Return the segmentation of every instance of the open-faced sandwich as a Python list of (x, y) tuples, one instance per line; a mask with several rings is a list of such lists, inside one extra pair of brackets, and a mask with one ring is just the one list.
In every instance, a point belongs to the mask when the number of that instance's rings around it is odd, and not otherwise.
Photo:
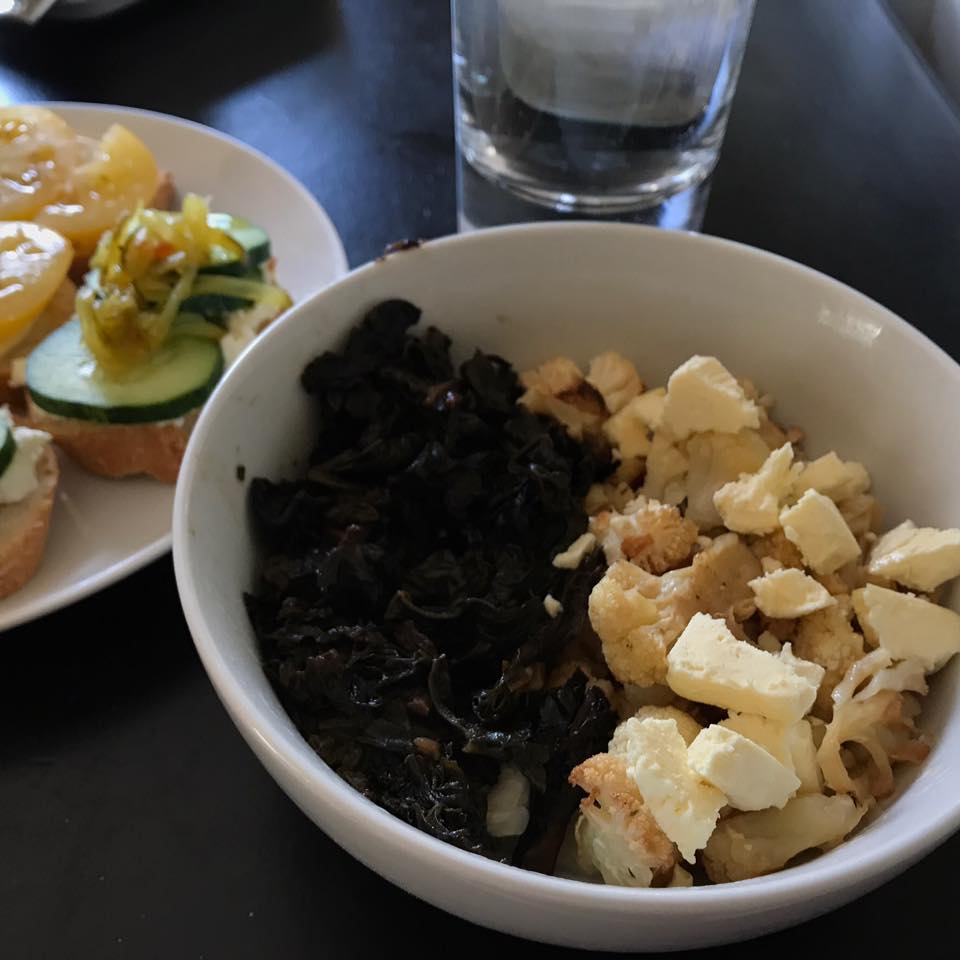
[(139, 208), (102, 236), (76, 299), (76, 316), (43, 340), (29, 356), (26, 367), (27, 423), (50, 433), (57, 444), (85, 468), (107, 478), (141, 474), (174, 483), (196, 414), (227, 366), (260, 330), (291, 304), (288, 294), (274, 283), (269, 237), (260, 229), (228, 214), (210, 213), (203, 197), (186, 195), (181, 212)]
[(8, 408), (4, 405), (0, 410), (0, 599), (18, 590), (34, 575), (42, 557), (50, 520), (58, 478), (58, 464), (49, 433), (15, 425)]
[(141, 204), (167, 209), (174, 199), (170, 175), (160, 171), (152, 153), (142, 141), (123, 126), (114, 123), (98, 141), (78, 134), (65, 120), (49, 109), (33, 106), (0, 107), (0, 145), (3, 151), (0, 172), (0, 220), (33, 221), (56, 231), (72, 243), (76, 258), (74, 277), (79, 279), (102, 234)]

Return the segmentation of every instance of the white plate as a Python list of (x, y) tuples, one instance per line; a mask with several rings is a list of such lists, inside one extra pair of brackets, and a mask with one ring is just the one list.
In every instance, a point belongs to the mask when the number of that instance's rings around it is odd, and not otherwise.
[[(242, 216), (262, 226), (269, 233), (278, 263), (278, 280), (297, 302), (346, 273), (347, 264), (341, 241), (328, 216), (304, 186), (266, 156), (230, 137), (195, 123), (156, 113), (111, 106), (50, 103), (51, 107), (83, 135), (98, 136), (113, 122), (122, 122), (151, 148), (161, 169), (171, 171), (179, 193), (191, 191), (212, 197), (213, 208)], [(18, 593), (0, 601), (0, 630), (8, 629), (76, 601), (132, 573), (169, 550), (174, 487), (143, 479), (108, 481), (85, 473), (60, 455), (63, 472), (45, 556), (36, 577)]]

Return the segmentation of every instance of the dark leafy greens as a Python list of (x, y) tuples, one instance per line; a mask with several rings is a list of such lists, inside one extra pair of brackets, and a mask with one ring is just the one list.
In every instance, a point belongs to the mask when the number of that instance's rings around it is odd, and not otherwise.
[[(605, 747), (616, 720), (603, 692), (574, 665), (572, 651), (595, 643), (586, 615), (588, 593), (601, 574), (600, 562), (588, 562), (575, 571), (557, 570), (550, 559), (587, 528), (581, 501), (590, 484), (610, 469), (603, 457), (570, 439), (560, 426), (516, 404), (521, 388), (509, 363), (478, 351), (456, 370), (450, 358), (450, 340), (433, 327), (413, 337), (420, 310), (405, 301), (387, 301), (373, 308), (349, 336), (341, 353), (328, 352), (308, 363), (301, 382), (315, 402), (318, 424), (306, 476), (296, 481), (253, 480), (250, 492), (253, 515), (266, 552), (258, 587), (246, 600), (268, 675), (289, 714), (313, 748), (353, 786), (402, 819), (464, 849), (550, 871), (578, 798), (566, 779), (573, 766)], [(514, 763), (532, 783), (530, 827), (515, 843), (494, 839), (485, 830), (486, 799), (504, 761)], [(548, 592), (562, 602), (563, 612), (552, 620), (542, 602)]]

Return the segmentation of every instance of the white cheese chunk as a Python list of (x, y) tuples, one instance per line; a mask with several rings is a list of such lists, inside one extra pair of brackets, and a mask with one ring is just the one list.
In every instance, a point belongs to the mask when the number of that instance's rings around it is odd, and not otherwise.
[(791, 765), (791, 750), (789, 734), (790, 726), (773, 721), (759, 715), (731, 712), (726, 720), (721, 721), (720, 726), (731, 730), (751, 740), (773, 756), (776, 760), (785, 765)]
[(854, 461), (843, 462), (834, 451), (804, 465), (796, 480), (794, 488), (795, 493), (799, 498), (807, 489), (813, 489), (835, 501), (845, 500), (866, 492), (870, 486), (870, 477), (864, 465)]
[(596, 548), (596, 537), (589, 531), (580, 536), (562, 552), (556, 555), (552, 562), (554, 567), (562, 569), (576, 569), (587, 555)]
[(960, 651), (960, 614), (916, 596), (869, 584), (853, 594), (854, 607), (860, 622), (868, 636), (872, 638), (897, 661), (916, 657), (928, 672), (938, 670), (955, 654)]
[(778, 527), (781, 504), (791, 492), (799, 466), (793, 464), (793, 452), (791, 444), (787, 443), (771, 453), (758, 471), (753, 474), (742, 475), (738, 480), (725, 484), (714, 495), (714, 504), (727, 528), (735, 532), (761, 534), (773, 532)]
[(731, 807), (744, 811), (759, 810), (774, 807), (782, 808), (800, 787), (800, 781), (789, 766), (782, 763), (752, 740), (724, 726), (712, 725), (700, 733), (688, 749), (688, 763), (702, 778), (727, 795)]
[(786, 537), (797, 546), (806, 564), (819, 574), (831, 573), (860, 556), (860, 547), (834, 502), (824, 495), (812, 489), (805, 492), (795, 505), (782, 511), (779, 519)]
[(663, 413), (663, 424), (680, 440), (696, 432), (714, 431), (722, 433), (736, 433), (745, 428), (758, 428), (760, 423), (758, 407), (747, 398), (741, 386), (725, 367), (714, 357), (694, 356), (675, 370), (668, 381), (666, 401)]
[(713, 831), (721, 808), (726, 805), (727, 799), (723, 793), (705, 782), (692, 770), (687, 761), (687, 746), (674, 720), (648, 718), (643, 720), (631, 719), (624, 724), (623, 741), (628, 773), (635, 781), (651, 814), (669, 839), (675, 843), (684, 859), (692, 863), (698, 850), (703, 848)]
[(794, 568), (785, 568), (768, 573), (747, 583), (755, 595), (757, 608), (768, 617), (782, 619), (801, 617), (835, 604), (836, 600), (830, 594), (818, 581)]
[(791, 668), (798, 674), (814, 686), (819, 687), (825, 675), (825, 668), (812, 661), (796, 657), (793, 653), (791, 642), (784, 642), (778, 656), (780, 660)]
[(890, 579), (911, 588), (925, 592), (930, 592), (947, 580), (960, 575), (960, 529), (918, 528), (908, 520), (886, 533), (874, 546), (869, 557), (868, 568), (870, 573)]
[(781, 659), (734, 637), (722, 621), (698, 612), (693, 617), (668, 654), (667, 684), (678, 694), (691, 700), (714, 705), (738, 712), (753, 713), (784, 723), (794, 723), (808, 712), (816, 697), (817, 687)]

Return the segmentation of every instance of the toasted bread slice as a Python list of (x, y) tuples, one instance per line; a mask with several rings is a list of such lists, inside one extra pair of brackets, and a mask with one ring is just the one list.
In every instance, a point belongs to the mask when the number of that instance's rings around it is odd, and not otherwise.
[(73, 313), (76, 294), (76, 285), (66, 277), (48, 304), (33, 322), (23, 339), (12, 348), (7, 355), (0, 358), (0, 404), (9, 403), (15, 407), (22, 404), (22, 387), (10, 383), (14, 360), (26, 358), (40, 342), (69, 319)]
[(6, 597), (23, 587), (34, 575), (42, 559), (54, 502), (59, 473), (56, 451), (49, 445), (37, 463), (39, 487), (20, 503), (0, 505), (0, 598)]
[(119, 478), (138, 475), (146, 475), (165, 483), (175, 483), (188, 440), (199, 413), (197, 409), (178, 420), (143, 424), (101, 424), (55, 416), (39, 408), (28, 398), (27, 415), (17, 420), (24, 424), (50, 433), (57, 445), (86, 470), (106, 478)]

